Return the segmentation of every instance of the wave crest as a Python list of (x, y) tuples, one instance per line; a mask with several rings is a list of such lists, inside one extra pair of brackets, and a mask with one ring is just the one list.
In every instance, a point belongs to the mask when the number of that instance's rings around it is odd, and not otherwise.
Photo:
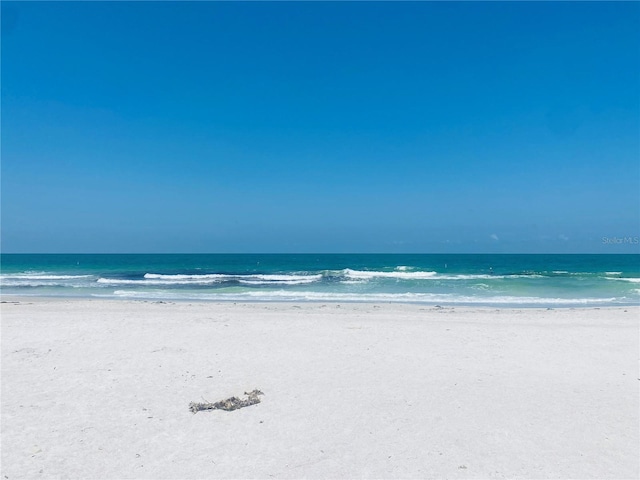
[(389, 278), (404, 279), (431, 279), (438, 273), (434, 271), (417, 271), (413, 272), (405, 271), (394, 271), (390, 272), (378, 271), (370, 271), (346, 269), (342, 271), (344, 276), (353, 279)]

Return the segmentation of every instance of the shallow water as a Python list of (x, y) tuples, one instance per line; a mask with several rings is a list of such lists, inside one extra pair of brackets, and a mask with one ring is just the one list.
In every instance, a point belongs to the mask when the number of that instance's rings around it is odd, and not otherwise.
[(631, 305), (640, 303), (640, 255), (560, 255), (344, 254), (99, 254), (2, 254), (0, 284), (3, 294), (22, 295), (228, 301), (413, 302), (448, 305), (547, 306)]

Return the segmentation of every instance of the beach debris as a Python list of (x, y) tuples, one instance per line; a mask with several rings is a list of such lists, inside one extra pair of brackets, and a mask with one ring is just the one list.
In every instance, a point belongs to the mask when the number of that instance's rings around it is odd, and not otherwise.
[(259, 395), (264, 395), (264, 393), (258, 389), (255, 389), (250, 392), (243, 392), (248, 398), (242, 399), (234, 396), (214, 403), (204, 402), (206, 403), (190, 402), (189, 407), (190, 411), (195, 414), (199, 411), (219, 409), (227, 411), (231, 411), (253, 405), (261, 402)]

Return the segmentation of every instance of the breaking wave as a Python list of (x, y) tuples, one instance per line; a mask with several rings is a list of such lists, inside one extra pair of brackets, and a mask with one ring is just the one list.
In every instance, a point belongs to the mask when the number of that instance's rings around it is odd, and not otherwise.
[(282, 290), (270, 291), (251, 291), (228, 293), (198, 293), (194, 292), (182, 293), (166, 291), (148, 292), (129, 290), (116, 290), (112, 295), (122, 298), (151, 298), (181, 300), (236, 301), (299, 301), (322, 302), (351, 302), (355, 303), (370, 302), (397, 302), (454, 305), (517, 306), (578, 306), (601, 305), (615, 303), (619, 298), (566, 298), (544, 297), (514, 296), (488, 296), (484, 297), (468, 295), (414, 293), (400, 293), (396, 294), (384, 293), (353, 294), (345, 293)]
[(438, 274), (434, 271), (419, 271), (411, 272), (403, 270), (387, 272), (383, 271), (370, 271), (346, 269), (343, 272), (344, 276), (351, 279), (362, 279), (385, 278), (408, 279), (414, 280), (421, 279), (429, 279)]
[(349, 302), (410, 302), (438, 304), (562, 306), (640, 304), (640, 271), (635, 256), (623, 263), (616, 257), (603, 262), (599, 257), (580, 263), (575, 263), (575, 257), (563, 257), (557, 262), (540, 261), (540, 257), (526, 257), (524, 262), (520, 257), (482, 257), (480, 262), (465, 256), (453, 257), (447, 264), (440, 256), (434, 260), (427, 256), (395, 257), (375, 256), (245, 256), (227, 256), (105, 257), (100, 265), (82, 263), (94, 257), (78, 257), (64, 267), (52, 261), (39, 263), (24, 262), (10, 271), (4, 270), (0, 276), (2, 294), (66, 296), (98, 296), (110, 298), (198, 299), (216, 301), (296, 301)]

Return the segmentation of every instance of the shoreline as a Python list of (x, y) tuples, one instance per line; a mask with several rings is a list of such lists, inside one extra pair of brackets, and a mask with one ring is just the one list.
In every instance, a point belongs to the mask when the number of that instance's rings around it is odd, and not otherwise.
[(462, 302), (458, 303), (449, 302), (427, 302), (404, 300), (345, 300), (332, 299), (328, 300), (296, 300), (228, 299), (174, 298), (160, 298), (101, 296), (46, 295), (40, 294), (0, 294), (0, 303), (10, 303), (30, 301), (34, 303), (63, 301), (74, 302), (114, 302), (186, 304), (220, 305), (239, 304), (278, 305), (282, 306), (301, 305), (365, 305), (412, 306), (424, 308), (451, 308), (467, 310), (549, 310), (632, 309), (637, 308), (640, 312), (640, 304), (631, 302), (627, 303), (611, 304), (606, 303), (585, 305), (581, 304), (546, 304), (542, 303), (500, 304)]
[[(10, 480), (20, 478), (449, 478), (638, 478), (639, 373), (638, 367), (640, 307), (521, 308), (434, 306), (396, 303), (234, 302), (160, 301), (2, 296), (2, 475)], [(189, 402), (217, 401), (255, 389), (265, 392), (259, 404), (235, 411), (189, 412)]]

